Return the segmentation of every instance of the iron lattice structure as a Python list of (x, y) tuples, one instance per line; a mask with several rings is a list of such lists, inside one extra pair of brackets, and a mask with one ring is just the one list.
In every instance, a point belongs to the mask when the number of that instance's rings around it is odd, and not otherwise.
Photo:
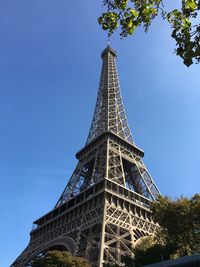
[(67, 185), (53, 210), (40, 218), (34, 222), (34, 227), (30, 234), (30, 242), (27, 247), (11, 266), (14, 267), (21, 267), (28, 266), (31, 260), (50, 249), (66, 249), (74, 255), (86, 258), (94, 267), (101, 267), (106, 263), (117, 264), (122, 265), (121, 258), (124, 255), (133, 255), (132, 249), (140, 238), (147, 235), (153, 235), (157, 226), (153, 220), (150, 208), (150, 202), (154, 200), (160, 193), (142, 160), (144, 152), (135, 145), (128, 124), (122, 100), (116, 66), (116, 53), (109, 45), (102, 53), (103, 62), (99, 88), (95, 110), (92, 123), (86, 143), (83, 149), (79, 151), (76, 155), (78, 163)]

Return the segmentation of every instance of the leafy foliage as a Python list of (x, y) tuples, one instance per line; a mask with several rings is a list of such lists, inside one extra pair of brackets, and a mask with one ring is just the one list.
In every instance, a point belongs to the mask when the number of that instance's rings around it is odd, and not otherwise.
[[(155, 17), (159, 14), (170, 23), (172, 30), (171, 36), (176, 40), (176, 46), (175, 50), (176, 54), (182, 58), (185, 65), (190, 66), (193, 62), (200, 63), (200, 25), (198, 22), (198, 18), (200, 7), (200, 0), (182, 0), (180, 8), (167, 12), (164, 7), (164, 4), (162, 0), (103, 0), (103, 5), (107, 7), (107, 12), (103, 13), (99, 18), (98, 21), (102, 28), (104, 30), (108, 31), (109, 37), (119, 27), (121, 31), (120, 33), (121, 37), (126, 37), (133, 34), (136, 28), (140, 26), (144, 27), (145, 31), (147, 31)], [(178, 5), (180, 1), (176, 0)]]
[(170, 244), (171, 245), (168, 244), (164, 245), (158, 242), (153, 237), (150, 236), (142, 238), (142, 239), (139, 244), (138, 243), (134, 250), (135, 258), (135, 266), (139, 267), (147, 264), (152, 264), (156, 262), (160, 262), (161, 261), (170, 259), (170, 256), (173, 252), (174, 254), (175, 248)]
[(74, 257), (69, 253), (65, 251), (59, 251), (53, 250), (55, 251), (50, 251), (45, 254), (44, 257), (34, 260), (31, 266), (34, 267), (90, 267), (89, 263), (85, 260), (81, 258), (75, 257)]
[[(132, 257), (124, 255), (123, 257), (122, 255), (122, 263), (124, 263), (124, 266), (127, 267), (133, 267), (134, 265), (134, 259)], [(104, 267), (120, 267), (120, 265), (116, 264), (117, 263), (109, 264), (104, 263), (103, 266)]]
[(157, 202), (152, 203), (152, 208), (154, 220), (158, 222), (160, 226), (157, 231), (155, 237), (145, 237), (140, 240), (136, 246), (134, 250), (135, 258), (135, 262), (136, 266), (140, 266), (153, 263), (175, 258), (200, 252), (200, 195), (196, 194), (190, 199), (181, 197), (175, 201), (167, 197), (159, 197)]
[(122, 256), (122, 263), (124, 263), (124, 266), (127, 267), (133, 267), (134, 265), (134, 258), (131, 257), (127, 255), (128, 256), (123, 255), (125, 256)]
[[(189, 255), (200, 251), (200, 195), (196, 194), (191, 199), (185, 198), (181, 198), (174, 201), (172, 199), (165, 197), (159, 197), (158, 202), (153, 203), (152, 207), (154, 218), (159, 224), (161, 226), (160, 231), (160, 235), (158, 235), (162, 237), (162, 243), (172, 245), (176, 248), (176, 255), (182, 256)], [(161, 238), (160, 237), (158, 241), (161, 242)]]

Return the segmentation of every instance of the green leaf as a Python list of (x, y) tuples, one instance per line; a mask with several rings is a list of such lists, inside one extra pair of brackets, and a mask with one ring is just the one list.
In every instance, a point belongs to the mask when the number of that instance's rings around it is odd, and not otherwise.
[(191, 26), (191, 23), (189, 19), (188, 18), (184, 18), (183, 21), (182, 29), (183, 27), (183, 29), (188, 28)]
[(125, 8), (126, 8), (129, 1), (130, 0), (115, 0), (114, 3), (115, 6), (120, 9), (125, 10)]
[(184, 59), (184, 64), (188, 67), (193, 64), (193, 61), (191, 57), (188, 57)]
[(185, 4), (185, 8), (188, 9), (190, 9), (194, 11), (197, 7), (197, 6), (194, 0), (187, 0)]
[(138, 17), (139, 13), (135, 10), (131, 8), (130, 10), (130, 14), (134, 17)]

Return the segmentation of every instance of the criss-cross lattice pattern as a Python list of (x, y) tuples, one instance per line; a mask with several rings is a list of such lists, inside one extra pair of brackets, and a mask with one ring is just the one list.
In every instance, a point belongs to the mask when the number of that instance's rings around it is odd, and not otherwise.
[(99, 136), (104, 132), (112, 132), (118, 135), (129, 142), (133, 143), (133, 141), (126, 117), (124, 106), (122, 100), (119, 83), (115, 60), (116, 56), (116, 52), (108, 46), (103, 52), (102, 55), (103, 62), (100, 81), (99, 88), (96, 105), (91, 127), (88, 135), (87, 144)]
[[(94, 145), (90, 152), (86, 149), (88, 152), (81, 158), (59, 200), (55, 206), (59, 206), (95, 183), (96, 183), (101, 179), (107, 178), (154, 201), (160, 193), (153, 180), (149, 174), (140, 156), (132, 152), (128, 151), (126, 147), (123, 148), (119, 141), (114, 142), (106, 138), (105, 141), (97, 145)], [(94, 115), (85, 148), (89, 147), (91, 143), (98, 139), (102, 135), (109, 132), (124, 140), (135, 147), (127, 121), (125, 112), (120, 91), (115, 59), (116, 57), (116, 52), (108, 46), (102, 53), (103, 64), (101, 74), (100, 83)]]
[(103, 64), (96, 106), (92, 123), (88, 138), (85, 147), (79, 151), (76, 155), (78, 163), (67, 185), (53, 210), (43, 216), (34, 222), (34, 227), (31, 233), (30, 243), (27, 247), (11, 266), (14, 267), (27, 267), (31, 265), (33, 259), (43, 256), (49, 249), (65, 249), (74, 255), (87, 259), (90, 263), (92, 267), (102, 267), (106, 264), (123, 266), (122, 259), (124, 255), (133, 256), (133, 249), (137, 243), (145, 236), (154, 235), (158, 226), (153, 219), (150, 204), (160, 193), (142, 160), (145, 153), (134, 144), (128, 125), (122, 101), (115, 62), (116, 54), (114, 50), (108, 46), (102, 53)]

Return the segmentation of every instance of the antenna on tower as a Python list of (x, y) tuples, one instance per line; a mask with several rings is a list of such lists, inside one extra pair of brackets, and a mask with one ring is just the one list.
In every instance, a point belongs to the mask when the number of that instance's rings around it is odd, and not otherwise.
[(111, 43), (110, 36), (108, 33), (107, 40), (107, 45), (110, 46), (110, 41)]

